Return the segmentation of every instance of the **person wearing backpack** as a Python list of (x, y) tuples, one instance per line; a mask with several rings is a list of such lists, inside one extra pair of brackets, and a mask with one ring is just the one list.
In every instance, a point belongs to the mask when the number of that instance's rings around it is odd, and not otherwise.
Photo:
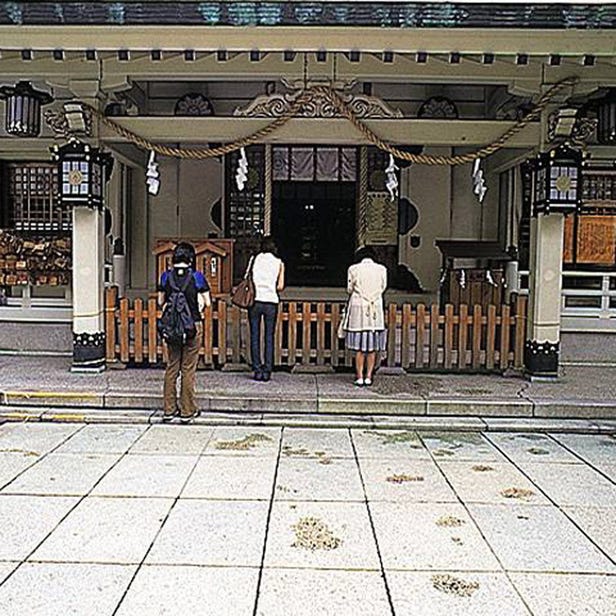
[[(198, 415), (195, 392), (195, 378), (199, 348), (199, 341), (202, 335), (203, 309), (211, 303), (208, 283), (203, 273), (194, 270), (195, 252), (193, 246), (186, 242), (181, 242), (175, 247), (172, 259), (172, 267), (162, 274), (158, 289), (158, 303), (162, 308), (162, 315), (158, 325), (159, 332), (168, 349), (168, 358), (164, 379), (164, 408), (163, 421), (169, 421), (179, 415), (182, 423), (190, 423), (193, 418)], [(177, 401), (176, 382), (181, 374), (181, 380), (179, 406)]]

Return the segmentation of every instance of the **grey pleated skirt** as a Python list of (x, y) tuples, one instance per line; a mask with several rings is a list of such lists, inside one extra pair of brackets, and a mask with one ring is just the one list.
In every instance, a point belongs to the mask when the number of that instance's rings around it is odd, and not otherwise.
[(379, 330), (375, 331), (347, 331), (345, 337), (345, 345), (347, 349), (364, 352), (385, 351), (387, 344), (387, 334), (386, 330)]

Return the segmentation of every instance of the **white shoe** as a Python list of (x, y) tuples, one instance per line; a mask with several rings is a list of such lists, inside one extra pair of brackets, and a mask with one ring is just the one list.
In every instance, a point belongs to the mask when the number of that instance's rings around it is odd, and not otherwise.
[(372, 379), (370, 378), (365, 378), (364, 383), (365, 386), (371, 386), (372, 384)]
[(364, 384), (365, 383), (363, 378), (359, 378), (355, 380), (354, 383), (357, 386), (363, 386)]

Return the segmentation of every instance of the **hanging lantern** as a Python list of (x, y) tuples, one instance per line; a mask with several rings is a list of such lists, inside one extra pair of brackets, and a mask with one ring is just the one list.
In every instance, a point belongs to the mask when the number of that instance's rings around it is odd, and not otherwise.
[(85, 206), (92, 208), (102, 208), (104, 204), (104, 191), (105, 183), (109, 179), (113, 165), (113, 157), (75, 139), (73, 139), (68, 143), (62, 146), (52, 146), (52, 160), (58, 163), (59, 191), (59, 197), (62, 204), (70, 207)]
[(598, 120), (597, 129), (597, 138), (599, 143), (604, 144), (616, 144), (616, 89), (611, 89), (606, 96), (597, 103), (597, 116)]
[(0, 98), (6, 99), (5, 122), (5, 130), (10, 135), (21, 137), (35, 137), (39, 135), (41, 122), (41, 106), (51, 103), (53, 98), (50, 94), (35, 90), (28, 81), (22, 81), (14, 86), (0, 86)]
[(548, 214), (552, 212), (568, 213), (575, 212), (581, 205), (580, 173), (582, 158), (582, 153), (563, 144), (552, 150), (538, 155), (534, 167), (534, 214)]

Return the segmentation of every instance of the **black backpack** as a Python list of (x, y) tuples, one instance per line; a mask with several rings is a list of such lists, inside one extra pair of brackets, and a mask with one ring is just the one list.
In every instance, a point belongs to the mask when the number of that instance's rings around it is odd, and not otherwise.
[(168, 280), (171, 288), (171, 292), (168, 298), (162, 315), (158, 323), (158, 330), (161, 337), (169, 346), (178, 347), (182, 346), (196, 335), (196, 325), (185, 295), (186, 290), (193, 280), (193, 272), (189, 269), (185, 281), (180, 288), (175, 277), (175, 272), (169, 270)]

